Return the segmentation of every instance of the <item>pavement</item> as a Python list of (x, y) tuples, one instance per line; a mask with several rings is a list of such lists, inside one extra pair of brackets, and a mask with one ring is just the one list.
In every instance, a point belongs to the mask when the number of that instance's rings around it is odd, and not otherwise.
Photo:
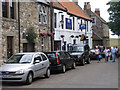
[(96, 63), (99, 62), (95, 60), (90, 63), (92, 64), (87, 64), (84, 66), (77, 66), (76, 69), (73, 69), (67, 70), (67, 72), (63, 74), (64, 73), (60, 73), (58, 72), (54, 73), (50, 76), (51, 77), (47, 79), (43, 77), (37, 78), (35, 79), (31, 85), (26, 85), (19, 83), (3, 83), (2, 86), (4, 88), (118, 88), (118, 60), (116, 60), (116, 62), (112, 63), (114, 62), (110, 61), (107, 63), (104, 62), (104, 58), (101, 63)]

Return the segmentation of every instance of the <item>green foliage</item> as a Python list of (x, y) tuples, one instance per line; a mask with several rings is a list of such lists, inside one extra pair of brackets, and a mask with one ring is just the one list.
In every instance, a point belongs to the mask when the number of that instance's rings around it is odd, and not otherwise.
[(34, 39), (36, 39), (37, 35), (34, 31), (34, 29), (35, 28), (31, 27), (27, 30), (26, 34), (26, 38), (29, 43), (34, 43)]
[(108, 22), (109, 27), (115, 34), (120, 35), (120, 1), (118, 2), (109, 2), (106, 4), (111, 6), (110, 7), (108, 10), (110, 17), (109, 18), (110, 22)]

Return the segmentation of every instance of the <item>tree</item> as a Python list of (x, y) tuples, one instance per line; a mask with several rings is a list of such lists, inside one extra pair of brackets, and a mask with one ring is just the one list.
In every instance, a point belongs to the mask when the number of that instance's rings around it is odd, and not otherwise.
[(120, 36), (120, 1), (118, 2), (110, 2), (112, 1), (108, 2), (107, 5), (110, 5), (110, 8), (108, 10), (110, 16), (109, 19), (110, 21), (108, 23), (109, 27), (115, 34)]

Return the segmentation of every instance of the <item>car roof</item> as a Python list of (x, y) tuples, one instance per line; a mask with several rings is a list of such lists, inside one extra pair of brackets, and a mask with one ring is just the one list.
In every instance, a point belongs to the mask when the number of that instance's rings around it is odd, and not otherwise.
[(38, 54), (36, 53), (42, 54), (44, 52), (24, 52), (22, 53), (15, 53), (18, 54)]
[(46, 53), (50, 53), (61, 52), (68, 52), (66, 51), (52, 51), (50, 52), (43, 52)]
[(90, 46), (86, 44), (87, 45), (83, 45), (75, 44), (70, 46), (84, 46), (82, 47), (86, 46)]

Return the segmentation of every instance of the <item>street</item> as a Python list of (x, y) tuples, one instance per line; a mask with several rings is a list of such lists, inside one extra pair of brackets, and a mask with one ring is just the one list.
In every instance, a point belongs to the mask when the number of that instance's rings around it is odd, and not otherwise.
[(97, 61), (95, 60), (90, 63), (92, 64), (87, 64), (84, 66), (77, 66), (76, 69), (67, 70), (67, 72), (63, 74), (64, 73), (54, 73), (50, 76), (51, 77), (47, 79), (43, 77), (35, 79), (31, 85), (26, 85), (18, 83), (3, 83), (3, 88), (118, 88), (118, 61), (117, 61), (114, 63), (111, 62), (113, 61), (109, 61), (108, 63), (103, 62), (105, 61), (103, 59), (101, 63), (97, 63)]

